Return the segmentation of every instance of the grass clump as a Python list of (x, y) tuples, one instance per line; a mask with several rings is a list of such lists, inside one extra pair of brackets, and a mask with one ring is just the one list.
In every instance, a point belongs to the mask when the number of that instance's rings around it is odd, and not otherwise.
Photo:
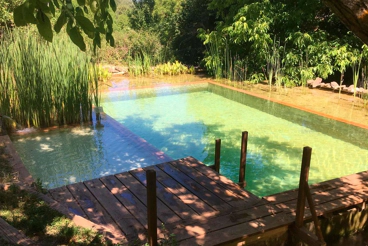
[(93, 231), (74, 226), (71, 221), (57, 211), (52, 209), (43, 201), (39, 200), (37, 196), (33, 194), (30, 194), (13, 184), (6, 190), (0, 191), (0, 216), (9, 223), (9, 224), (22, 231), (29, 237), (45, 245), (58, 245), (62, 244), (73, 245), (103, 245), (107, 243), (102, 240), (100, 235)]
[(47, 43), (31, 28), (18, 28), (13, 31), (6, 33), (5, 38), (0, 43), (0, 95), (0, 112), (10, 117), (20, 124), (27, 127), (46, 127), (56, 125), (74, 124), (89, 121), (91, 117), (93, 97), (91, 95), (91, 87), (90, 74), (91, 58), (88, 54), (79, 52), (78, 48), (72, 43), (66, 35), (58, 35), (52, 43)]

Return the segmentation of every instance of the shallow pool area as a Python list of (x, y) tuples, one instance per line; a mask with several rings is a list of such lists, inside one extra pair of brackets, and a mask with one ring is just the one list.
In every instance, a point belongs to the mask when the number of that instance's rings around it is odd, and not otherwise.
[(52, 131), (36, 136), (16, 137), (12, 139), (25, 164), (32, 175), (52, 187), (94, 178), (159, 163), (171, 158), (176, 159), (191, 156), (207, 164), (213, 164), (215, 142), (216, 138), (222, 138), (221, 163), (221, 173), (237, 183), (240, 152), (241, 133), (245, 130), (249, 132), (246, 177), (247, 185), (246, 189), (259, 196), (267, 195), (298, 187), (300, 167), (303, 147), (308, 146), (313, 148), (309, 179), (310, 184), (366, 170), (368, 157), (367, 130), (288, 107), (211, 84), (199, 84), (187, 86), (164, 86), (133, 90), (124, 90), (114, 89), (103, 95), (102, 103), (105, 113), (114, 119), (108, 117), (102, 120), (103, 128), (90, 127)]

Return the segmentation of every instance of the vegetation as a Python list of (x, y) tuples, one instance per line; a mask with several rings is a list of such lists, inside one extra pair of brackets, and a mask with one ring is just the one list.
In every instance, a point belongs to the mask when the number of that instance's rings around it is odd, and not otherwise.
[[(96, 83), (90, 83), (90, 78), (93, 78), (93, 68), (91, 72), (89, 68), (95, 66), (90, 63), (91, 57), (84, 53), (79, 53), (76, 46), (71, 43), (65, 36), (58, 36), (51, 45), (38, 37), (33, 29), (17, 29), (4, 39), (0, 46), (0, 89), (2, 96), (0, 99), (0, 112), (12, 118), (18, 123), (27, 127), (43, 127), (55, 125), (73, 124), (90, 121), (93, 99), (90, 92), (98, 92)], [(95, 99), (94, 103), (98, 105), (99, 102)]]
[[(33, 238), (43, 245), (58, 245), (62, 244), (75, 245), (108, 245), (108, 242), (104, 240), (102, 236), (93, 231), (74, 226), (70, 220), (58, 212), (52, 209), (42, 201), (37, 198), (35, 194), (30, 194), (13, 184), (6, 189), (0, 188), (0, 216), (10, 224), (22, 231), (29, 237)], [(13, 172), (7, 160), (7, 156), (5, 153), (5, 146), (0, 143), (0, 184), (2, 188), (6, 184), (10, 184), (15, 181)], [(13, 245), (3, 240), (0, 236), (0, 241), (1, 245)]]
[[(241, 61), (245, 64), (249, 74), (256, 80), (261, 76), (270, 83), (277, 81), (292, 83), (294, 85), (306, 85), (306, 80), (318, 76), (326, 79), (336, 71), (341, 71), (348, 67), (352, 67), (354, 63), (353, 56), (346, 55), (361, 53), (363, 44), (349, 32), (329, 10), (319, 1), (300, 1), (296, 3), (288, 1), (278, 1), (277, 3), (267, 0), (260, 1), (245, 0), (241, 1), (228, 1), (224, 2), (212, 1), (208, 6), (217, 12), (217, 15), (222, 17), (222, 21), (218, 23), (214, 31), (202, 30), (201, 36), (205, 43), (209, 47), (205, 57), (206, 65), (212, 72), (214, 66), (221, 67), (221, 72), (216, 71), (216, 76), (231, 79), (230, 74), (234, 74), (236, 67), (228, 64), (234, 64), (234, 60)], [(341, 54), (353, 59), (342, 59)]]
[[(40, 35), (47, 41), (52, 42), (53, 38), (53, 31), (59, 33), (64, 26), (66, 26), (66, 31), (72, 42), (78, 46), (82, 51), (86, 51), (86, 44), (84, 40), (84, 35), (93, 40), (94, 51), (97, 47), (101, 47), (101, 35), (105, 36), (106, 41), (113, 47), (115, 41), (112, 35), (113, 31), (113, 18), (109, 10), (116, 11), (117, 6), (114, 0), (79, 0), (75, 1), (69, 0), (24, 0), (22, 4), (18, 6), (14, 9), (14, 23), (18, 26), (25, 26), (29, 24), (35, 24)], [(57, 19), (52, 25), (52, 17)]]

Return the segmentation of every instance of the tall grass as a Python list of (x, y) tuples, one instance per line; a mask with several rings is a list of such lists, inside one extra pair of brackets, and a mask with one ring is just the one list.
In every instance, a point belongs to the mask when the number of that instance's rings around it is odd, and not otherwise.
[(237, 54), (233, 55), (226, 39), (222, 39), (214, 35), (211, 38), (212, 42), (206, 42), (207, 55), (204, 59), (206, 67), (209, 73), (217, 79), (226, 79), (234, 81), (247, 81), (248, 61)]
[(90, 57), (85, 53), (80, 52), (76, 46), (72, 44), (66, 36), (59, 35), (54, 39), (53, 43), (48, 43), (41, 39), (35, 31), (31, 29), (16, 29), (1, 41), (0, 46), (0, 113), (9, 116), (22, 125), (28, 127), (45, 127), (55, 125), (59, 125), (72, 124), (89, 121), (91, 116), (93, 98), (90, 91), (98, 91), (95, 86), (91, 87), (89, 66), (91, 66)]

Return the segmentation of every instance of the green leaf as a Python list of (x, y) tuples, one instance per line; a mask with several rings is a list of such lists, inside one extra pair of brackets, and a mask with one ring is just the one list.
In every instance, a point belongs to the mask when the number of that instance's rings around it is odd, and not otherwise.
[(25, 2), (23, 5), (22, 12), (23, 10), (23, 16), (24, 20), (28, 23), (35, 24), (37, 24), (37, 20), (34, 15), (35, 6), (32, 4), (28, 2)]
[(111, 33), (106, 33), (106, 41), (109, 42), (110, 46), (113, 47), (115, 46), (115, 41)]
[(55, 16), (55, 7), (52, 1), (51, 3), (50, 1), (49, 6), (50, 10), (53, 16)]
[(38, 0), (40, 1), (47, 4), (48, 2), (49, 4), (50, 0)]
[(100, 34), (99, 32), (95, 32), (95, 36), (93, 40), (94, 53), (96, 53), (96, 49), (97, 47), (101, 48), (101, 41)]
[(27, 25), (27, 21), (24, 19), (23, 14), (23, 5), (21, 5), (14, 9), (13, 17), (14, 15), (14, 22), (16, 26), (23, 26)]
[(79, 6), (84, 6), (85, 4), (85, 0), (77, 0)]
[(62, 12), (58, 18), (54, 26), (54, 30), (58, 33), (59, 33), (62, 27), (66, 24), (67, 20), (67, 18), (64, 12)]
[(88, 8), (86, 7), (88, 6), (84, 6), (83, 9), (86, 14), (90, 13), (89, 12)]
[(75, 18), (77, 22), (86, 34), (91, 38), (93, 38), (95, 30), (95, 28), (91, 21), (87, 18), (83, 16), (75, 16)]
[(45, 39), (50, 42), (52, 42), (53, 37), (53, 33), (51, 23), (48, 17), (39, 9), (36, 15), (37, 21), (38, 21), (37, 26), (39, 32), (41, 36)]
[(42, 12), (46, 15), (47, 15), (48, 18), (51, 19), (53, 15), (51, 10), (49, 6), (47, 4), (43, 3), (38, 3), (37, 6), (39, 10), (40, 8)]
[(115, 13), (117, 8), (115, 1), (116, 0), (110, 0), (110, 6)]
[(60, 9), (60, 5), (58, 1), (59, 0), (53, 0), (54, 5), (59, 9)]
[(76, 26), (72, 28), (71, 28), (68, 33), (72, 42), (78, 46), (82, 51), (86, 51), (86, 46), (83, 38), (78, 28)]
[(78, 7), (77, 6), (75, 10), (76, 12), (76, 16), (84, 16), (84, 12), (83, 12), (82, 8)]

